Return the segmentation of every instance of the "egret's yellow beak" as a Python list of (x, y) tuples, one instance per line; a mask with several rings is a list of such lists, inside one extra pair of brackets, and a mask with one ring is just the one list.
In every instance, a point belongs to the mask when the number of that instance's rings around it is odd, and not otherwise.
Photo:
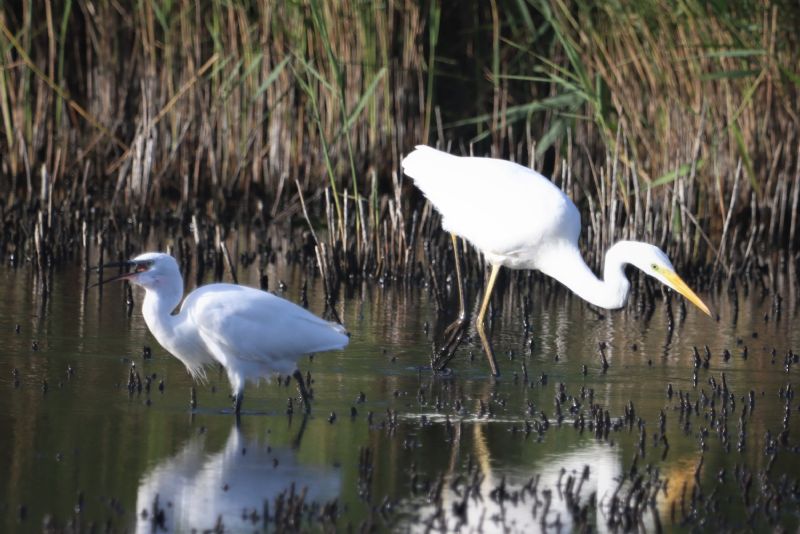
[(708, 315), (711, 316), (709, 309), (706, 305), (697, 295), (675, 272), (666, 270), (668, 271), (662, 273), (663, 275), (671, 285), (672, 289), (681, 294)]

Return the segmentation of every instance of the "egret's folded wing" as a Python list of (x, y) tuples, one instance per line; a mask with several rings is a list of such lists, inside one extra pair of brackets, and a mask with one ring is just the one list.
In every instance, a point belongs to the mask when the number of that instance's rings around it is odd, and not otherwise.
[(324, 320), (295, 304), (269, 293), (252, 288), (227, 284), (214, 284), (198, 290), (194, 301), (189, 309), (192, 318), (204, 338), (211, 340), (228, 352), (240, 358), (256, 360), (295, 357), (308, 353), (343, 348), (349, 340), (343, 327)]
[(572, 201), (548, 179), (536, 171), (509, 161), (479, 157), (459, 157), (425, 146), (419, 146), (402, 161), (403, 169), (441, 214), (443, 228), (465, 238), (482, 250), (500, 254), (511, 254), (518, 250), (534, 247), (546, 236), (561, 235), (568, 239), (576, 241), (580, 230), (580, 217)]

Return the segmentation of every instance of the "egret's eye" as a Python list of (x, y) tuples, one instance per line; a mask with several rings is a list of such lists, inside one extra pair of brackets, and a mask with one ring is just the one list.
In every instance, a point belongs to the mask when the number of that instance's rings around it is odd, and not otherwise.
[(152, 266), (152, 262), (143, 262), (141, 263), (137, 263), (136, 267), (135, 268), (135, 272), (140, 273), (148, 270)]
[(651, 263), (651, 267), (654, 271), (658, 271), (658, 265), (654, 263), (652, 265)]

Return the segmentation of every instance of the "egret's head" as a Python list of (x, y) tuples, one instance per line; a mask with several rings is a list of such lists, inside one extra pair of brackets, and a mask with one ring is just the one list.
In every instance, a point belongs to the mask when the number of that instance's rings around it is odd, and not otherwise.
[(646, 243), (630, 242), (635, 245), (635, 251), (627, 258), (627, 262), (633, 265), (648, 275), (654, 278), (682, 295), (708, 315), (712, 315), (707, 306), (685, 282), (678, 276), (671, 262), (665, 253), (657, 247)]
[(130, 260), (123, 262), (103, 265), (103, 269), (117, 267), (127, 267), (129, 272), (99, 281), (97, 285), (119, 280), (126, 280), (150, 290), (158, 290), (165, 287), (174, 288), (176, 283), (182, 286), (182, 281), (178, 264), (172, 256), (164, 253), (151, 252), (142, 254)]

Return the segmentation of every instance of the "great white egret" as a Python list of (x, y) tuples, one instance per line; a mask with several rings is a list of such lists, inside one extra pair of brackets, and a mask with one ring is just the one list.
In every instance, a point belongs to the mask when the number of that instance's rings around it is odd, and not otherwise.
[(323, 320), (300, 306), (270, 293), (242, 285), (215, 283), (199, 287), (188, 295), (177, 313), (172, 314), (183, 298), (183, 281), (177, 261), (169, 254), (152, 252), (139, 255), (129, 261), (104, 265), (104, 267), (128, 267), (134, 270), (99, 282), (101, 284), (117, 280), (127, 280), (146, 289), (142, 310), (147, 327), (161, 346), (181, 361), (193, 378), (205, 378), (205, 365), (217, 362), (224, 366), (232, 387), (235, 413), (240, 413), (246, 381), (264, 378), (276, 373), (291, 374), (296, 378), (307, 413), (309, 409), (309, 398), (302, 375), (297, 368), (297, 360), (304, 354), (345, 348), (350, 339), (343, 326)]
[(458, 287), (461, 310), (458, 321), (463, 323), (465, 315), (456, 236), (463, 237), (481, 251), (492, 269), (476, 321), (476, 326), (494, 376), (499, 374), (491, 345), (484, 331), (484, 318), (495, 282), (501, 265), (513, 269), (536, 269), (556, 279), (581, 298), (601, 308), (616, 309), (624, 305), (630, 286), (624, 271), (625, 264), (630, 264), (684, 296), (709, 316), (709, 309), (678, 275), (665, 253), (653, 245), (635, 241), (620, 241), (610, 247), (606, 254), (602, 280), (597, 278), (582, 258), (577, 243), (580, 231), (580, 215), (572, 200), (549, 180), (534, 170), (506, 160), (482, 157), (459, 157), (421, 144), (402, 160), (402, 168), (440, 213), (443, 228), (451, 233), (457, 269)]

